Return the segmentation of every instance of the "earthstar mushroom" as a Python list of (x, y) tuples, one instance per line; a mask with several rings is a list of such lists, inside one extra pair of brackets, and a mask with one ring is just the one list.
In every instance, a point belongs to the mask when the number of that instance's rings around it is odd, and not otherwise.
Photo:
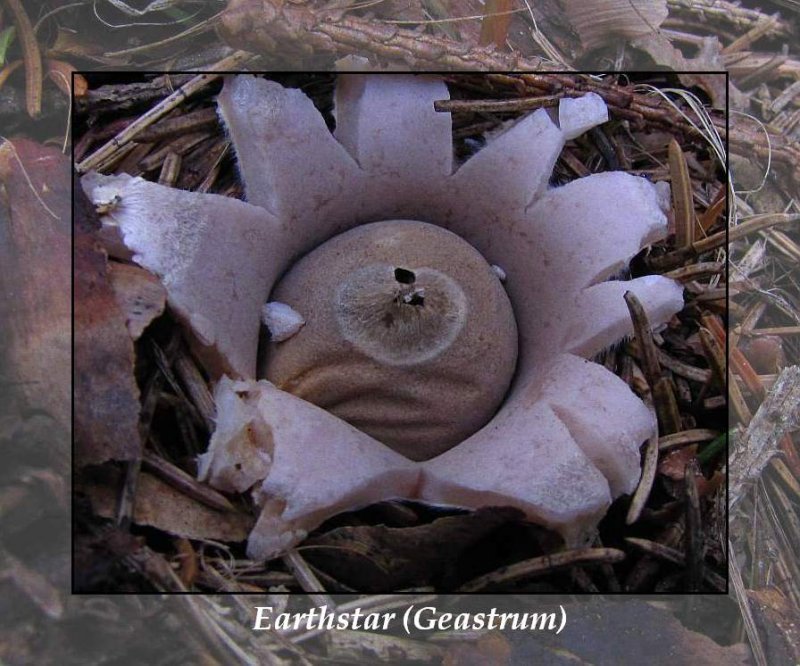
[[(632, 491), (639, 477), (639, 446), (657, 427), (650, 411), (617, 376), (587, 359), (632, 331), (623, 292), (634, 292), (656, 326), (683, 308), (681, 286), (661, 276), (609, 281), (641, 248), (667, 234), (662, 192), (645, 179), (615, 172), (592, 175), (553, 189), (547, 181), (565, 141), (608, 119), (604, 103), (594, 94), (561, 102), (556, 121), (542, 108), (497, 132), (480, 151), (454, 170), (450, 116), (434, 112), (433, 101), (449, 97), (444, 82), (429, 76), (341, 74), (337, 85), (334, 135), (305, 94), (253, 76), (229, 77), (219, 98), (220, 111), (236, 149), (248, 204), (206, 194), (181, 192), (128, 177), (86, 176), (84, 186), (95, 203), (118, 197), (103, 219), (116, 226), (135, 261), (163, 278), (170, 305), (191, 332), (193, 348), (216, 382), (217, 426), (199, 476), (225, 492), (251, 491), (262, 514), (248, 541), (248, 556), (261, 559), (279, 554), (335, 513), (394, 497), (467, 507), (510, 505), (522, 509), (530, 519), (560, 532), (569, 544), (585, 542), (615, 496)], [(289, 338), (269, 343), (260, 366), (267, 379), (256, 380), (256, 352), (262, 306), (269, 300), (290, 306), (306, 323)], [(438, 239), (456, 235), (458, 250), (438, 250)], [(491, 266), (502, 266), (503, 284)]]

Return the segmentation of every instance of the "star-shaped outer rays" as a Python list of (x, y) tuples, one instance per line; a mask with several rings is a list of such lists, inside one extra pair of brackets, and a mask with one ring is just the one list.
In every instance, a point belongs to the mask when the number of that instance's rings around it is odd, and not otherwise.
[[(655, 418), (618, 377), (586, 358), (632, 332), (623, 293), (631, 290), (644, 305), (652, 324), (660, 324), (683, 307), (681, 288), (659, 276), (606, 282), (643, 247), (667, 234), (658, 189), (643, 179), (619, 172), (593, 175), (550, 189), (548, 179), (565, 141), (608, 119), (605, 105), (595, 94), (561, 102), (557, 123), (545, 109), (531, 113), (490, 138), (487, 145), (460, 167), (454, 169), (450, 116), (434, 112), (433, 101), (449, 98), (444, 82), (428, 76), (343, 74), (336, 85), (334, 134), (304, 93), (254, 76), (229, 77), (219, 98), (219, 108), (237, 152), (248, 204), (213, 195), (182, 192), (129, 177), (86, 176), (84, 186), (95, 203), (119, 199), (104, 221), (117, 227), (136, 261), (163, 278), (171, 306), (191, 330), (196, 350), (214, 377), (224, 376), (216, 385), (217, 425), (209, 451), (201, 460), (201, 477), (223, 490), (239, 493), (251, 487), (262, 514), (248, 542), (250, 557), (268, 558), (301, 541), (306, 533), (336, 513), (392, 497), (469, 507), (509, 505), (523, 509), (530, 519), (559, 531), (572, 544), (586, 538), (615, 496), (632, 491), (639, 479), (639, 446), (655, 429)], [(507, 274), (506, 286), (517, 320), (520, 342), (517, 376), (501, 409), (487, 425), (460, 444), (432, 460), (415, 464), (325, 411), (254, 378), (260, 310), (279, 275), (296, 259), (331, 237), (360, 224), (387, 219), (415, 219), (440, 225), (460, 235)]]

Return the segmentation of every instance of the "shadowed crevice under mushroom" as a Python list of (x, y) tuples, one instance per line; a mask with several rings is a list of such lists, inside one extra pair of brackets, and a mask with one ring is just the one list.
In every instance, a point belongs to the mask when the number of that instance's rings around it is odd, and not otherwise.
[[(682, 308), (682, 289), (672, 281), (658, 276), (603, 283), (643, 247), (667, 234), (661, 192), (646, 180), (622, 173), (595, 174), (551, 190), (547, 181), (565, 141), (608, 119), (603, 101), (593, 94), (561, 103), (558, 126), (545, 109), (529, 114), (489, 139), (484, 148), (454, 171), (450, 117), (433, 111), (433, 100), (448, 98), (446, 85), (434, 76), (345, 74), (337, 81), (334, 136), (305, 94), (253, 76), (229, 77), (219, 98), (220, 110), (236, 149), (249, 203), (169, 189), (126, 177), (86, 176), (84, 186), (95, 203), (119, 197), (104, 221), (117, 225), (136, 261), (163, 278), (170, 305), (192, 331), (196, 351), (217, 381), (218, 427), (201, 465), (203, 478), (223, 490), (239, 493), (251, 488), (262, 515), (249, 539), (249, 556), (268, 558), (295, 544), (330, 515), (385, 499), (406, 498), (467, 507), (509, 505), (521, 508), (530, 519), (559, 531), (570, 544), (586, 540), (614, 497), (631, 490), (639, 479), (639, 446), (655, 429), (655, 418), (618, 377), (586, 359), (631, 331), (623, 291), (636, 293), (656, 326)], [(435, 296), (449, 293), (453, 310), (470, 282), (445, 260), (374, 249), (392, 237), (399, 223), (453, 232), (479, 260), (491, 297), (464, 301), (472, 307), (497, 307), (506, 295), (514, 314), (510, 323), (496, 312), (454, 322), (433, 321), (435, 346), (457, 329), (446, 350), (456, 349), (482, 320), (497, 344), (485, 341), (484, 355), (498, 354), (497, 364), (517, 365), (512, 384), (506, 371), (488, 380), (487, 414), (467, 426), (463, 412), (447, 428), (456, 445), (438, 447), (434, 426), (461, 371), (489, 377), (474, 357), (437, 369), (438, 355), (423, 354), (403, 367), (402, 335), (359, 337), (359, 313), (395, 314), (396, 308), (433, 308)], [(371, 414), (375, 435), (402, 449), (381, 426), (381, 410), (392, 420), (405, 388), (407, 401), (422, 395), (435, 406), (414, 416), (432, 432), (420, 453), (403, 456), (341, 419)], [(295, 336), (269, 345), (264, 366), (269, 381), (256, 381), (256, 347), (261, 309), (267, 299), (288, 304), (306, 322)], [(387, 381), (399, 367), (431, 380), (428, 389)], [(360, 411), (340, 413), (347, 394), (368, 396)], [(347, 239), (367, 238), (370, 228), (381, 229), (360, 254)], [(330, 413), (307, 402), (313, 392), (319, 405), (334, 395)], [(326, 248), (343, 248), (338, 260), (327, 263)], [(337, 297), (347, 303), (365, 299), (359, 308), (335, 307)], [(490, 265), (499, 266), (507, 277), (502, 285)], [(433, 243), (415, 248), (435, 254)], [(275, 280), (292, 266), (277, 288)]]

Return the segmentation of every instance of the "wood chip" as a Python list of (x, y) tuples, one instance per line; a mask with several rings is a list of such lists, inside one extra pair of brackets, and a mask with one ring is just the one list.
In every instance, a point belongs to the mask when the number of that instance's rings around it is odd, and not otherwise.
[[(175, 536), (191, 539), (211, 539), (227, 542), (245, 542), (255, 520), (249, 515), (214, 510), (191, 498), (145, 471), (139, 475), (138, 488), (134, 505), (133, 522), (157, 528)], [(78, 485), (80, 490), (90, 497), (94, 509), (98, 515), (109, 518), (114, 517), (116, 500), (113, 481), (99, 478), (95, 481)]]

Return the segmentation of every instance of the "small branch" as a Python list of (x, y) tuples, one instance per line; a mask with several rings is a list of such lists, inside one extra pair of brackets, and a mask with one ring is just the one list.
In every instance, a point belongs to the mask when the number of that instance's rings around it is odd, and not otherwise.
[(434, 102), (434, 110), (438, 112), (462, 112), (485, 113), (520, 112), (529, 111), (547, 107), (555, 107), (564, 96), (553, 95), (537, 97), (527, 97), (505, 100), (438, 100)]
[(368, 54), (391, 61), (400, 61), (410, 70), (441, 69), (460, 70), (527, 71), (564, 69), (537, 57), (525, 57), (517, 54), (500, 52), (491, 47), (483, 47), (363, 18), (348, 15), (346, 9), (317, 9), (304, 2), (285, 3), (274, 0), (232, 0), (220, 18), (220, 34), (231, 46), (271, 55), (286, 54), (347, 56), (355, 53)]

